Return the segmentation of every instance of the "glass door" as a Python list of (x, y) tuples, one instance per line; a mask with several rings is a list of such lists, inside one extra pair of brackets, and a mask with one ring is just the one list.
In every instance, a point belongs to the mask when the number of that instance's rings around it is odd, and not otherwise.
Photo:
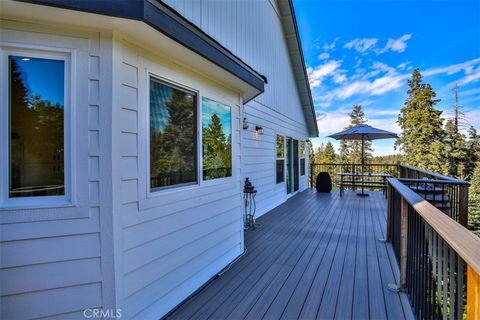
[(286, 175), (286, 180), (287, 194), (289, 194), (292, 192), (293, 178), (292, 173), (293, 175), (292, 164), (292, 158), (293, 150), (292, 138), (287, 137), (286, 142), (286, 168), (287, 166)]
[(293, 159), (293, 182), (294, 180), (293, 187), (293, 191), (295, 192), (299, 190), (299, 144), (298, 140), (293, 140), (293, 155), (292, 153)]

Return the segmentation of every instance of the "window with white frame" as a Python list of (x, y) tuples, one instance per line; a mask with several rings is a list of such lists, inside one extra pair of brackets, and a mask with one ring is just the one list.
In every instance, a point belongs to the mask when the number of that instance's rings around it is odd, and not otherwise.
[(197, 93), (167, 83), (150, 76), (150, 190), (154, 191), (169, 187), (196, 184), (198, 180), (197, 173), (197, 116), (196, 112), (197, 106)]
[(4, 191), (3, 198), (56, 197), (64, 197), (68, 190), (68, 174), (69, 164), (65, 161), (68, 147), (65, 143), (67, 113), (67, 70), (68, 58), (60, 55), (40, 54), (21, 51), (17, 52), (2, 54), (2, 59), (7, 75), (2, 75), (2, 81), (6, 81), (7, 98), (2, 100), (2, 106), (5, 102), (6, 109), (2, 108), (2, 112), (5, 117), (2, 121), (2, 154), (2, 162), (7, 163), (2, 170)]
[(285, 161), (285, 147), (284, 136), (280, 135), (276, 135), (276, 183), (279, 183), (284, 182), (284, 178), (285, 174), (284, 175)]
[(300, 173), (303, 177), (305, 175), (306, 167), (305, 169), (306, 165), (305, 154), (306, 154), (305, 149), (305, 141), (300, 141)]
[(203, 179), (208, 180), (232, 176), (232, 144), (231, 107), (204, 97), (202, 99), (202, 147)]

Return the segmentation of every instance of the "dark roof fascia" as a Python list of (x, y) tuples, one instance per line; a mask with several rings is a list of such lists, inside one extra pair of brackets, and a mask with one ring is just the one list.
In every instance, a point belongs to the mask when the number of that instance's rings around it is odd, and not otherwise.
[(292, 17), (298, 48), (301, 58), (302, 67), (303, 67), (305, 81), (310, 102), (310, 104), (312, 116), (314, 120), (314, 125), (316, 132), (317, 137), (319, 135), (319, 131), (316, 119), (316, 115), (313, 102), (311, 91), (308, 78), (303, 51), (300, 39), (300, 37), (298, 29), (297, 21), (293, 4), (292, 0), (288, 0), (290, 9), (291, 11)]
[(265, 81), (264, 77), (192, 23), (187, 20), (170, 7), (157, 0), (103, 0), (99, 1), (91, 0), (17, 0), (17, 1), (49, 6), (92, 13), (135, 20), (142, 21), (154, 28), (163, 34), (193, 51), (240, 79), (261, 92), (263, 92)]

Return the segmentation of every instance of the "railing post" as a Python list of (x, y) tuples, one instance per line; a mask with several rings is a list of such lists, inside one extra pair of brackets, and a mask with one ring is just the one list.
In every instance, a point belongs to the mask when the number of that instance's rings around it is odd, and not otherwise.
[(468, 196), (469, 186), (470, 185), (466, 184), (464, 185), (460, 185), (459, 188), (459, 202), (458, 215), (459, 223), (463, 226), (467, 228), (468, 228), (468, 203), (469, 201)]
[(390, 227), (391, 229), (392, 212), (392, 208), (391, 203), (393, 200), (392, 195), (393, 197), (393, 190), (390, 184), (390, 183), (387, 182), (387, 213), (386, 218), (387, 216), (386, 223), (386, 241), (390, 241), (391, 239), (391, 232)]
[(400, 251), (400, 290), (405, 292), (406, 286), (407, 264), (408, 228), (408, 203), (402, 196), (401, 201), (401, 228)]
[(467, 266), (467, 307), (466, 305), (467, 312), (467, 320), (476, 320), (480, 319), (480, 276), (469, 266)]

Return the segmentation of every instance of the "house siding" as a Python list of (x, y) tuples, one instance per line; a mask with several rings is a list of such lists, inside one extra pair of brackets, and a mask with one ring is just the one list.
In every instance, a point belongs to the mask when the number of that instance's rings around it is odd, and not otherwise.
[[(256, 215), (261, 216), (287, 199), (285, 183), (276, 184), (276, 142), (275, 138), (277, 134), (304, 141), (309, 137), (307, 126), (296, 84), (279, 10), (275, 0), (255, 1), (169, 0), (163, 1), (200, 28), (257, 71), (266, 76), (268, 82), (265, 86), (265, 92), (244, 105), (244, 111), (249, 123), (249, 129), (242, 132), (242, 177), (249, 177), (258, 190)], [(306, 174), (299, 177), (299, 191), (308, 187), (308, 155), (306, 155)], [(256, 125), (261, 125), (265, 134), (257, 136), (254, 132)]]
[[(216, 274), (243, 251), (243, 236), (241, 200), (240, 163), (240, 118), (239, 95), (186, 68), (176, 65), (169, 58), (146, 51), (118, 35), (115, 44), (116, 77), (114, 87), (120, 99), (114, 101), (114, 110), (118, 110), (119, 131), (112, 142), (121, 146), (118, 156), (121, 164), (119, 180), (121, 186), (119, 211), (121, 216), (121, 234), (120, 239), (121, 253), (122, 301), (125, 318), (157, 318), (165, 314)], [(149, 106), (146, 91), (149, 73), (199, 91), (199, 100), (204, 96), (229, 105), (232, 109), (233, 178), (207, 181), (183, 191), (174, 189), (162, 191), (153, 199), (147, 197), (146, 164), (146, 150), (149, 146), (145, 128), (149, 126), (147, 116)]]
[(77, 192), (75, 207), (16, 210), (8, 210), (4, 208), (0, 210), (0, 319), (23, 319), (27, 318), (80, 316), (85, 308), (103, 308), (102, 290), (105, 290), (102, 273), (101, 226), (101, 214), (108, 214), (100, 200), (100, 138), (101, 134), (99, 110), (105, 107), (99, 101), (100, 71), (104, 57), (100, 56), (101, 47), (100, 33), (80, 31), (63, 27), (61, 33), (57, 27), (37, 24), (0, 20), (2, 30), (0, 41), (15, 46), (64, 48), (74, 51), (72, 82), (76, 96), (71, 105), (75, 123), (71, 129), (74, 134), (75, 147), (74, 168), (74, 188)]

